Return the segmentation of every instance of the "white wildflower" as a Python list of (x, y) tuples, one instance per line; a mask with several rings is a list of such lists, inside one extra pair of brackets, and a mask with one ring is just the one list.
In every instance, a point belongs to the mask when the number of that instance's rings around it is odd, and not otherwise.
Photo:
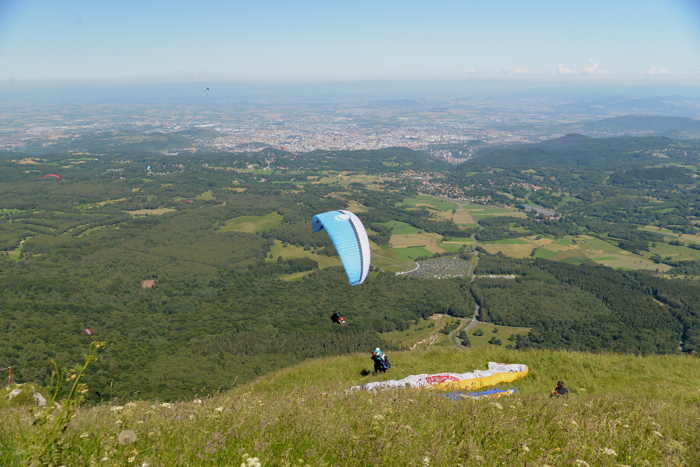
[(215, 411), (220, 413), (224, 411), (224, 407), (222, 405), (221, 407), (217, 407), (215, 410)]
[(503, 410), (503, 405), (497, 402), (491, 402), (488, 404), (500, 410)]
[(422, 465), (425, 467), (431, 466), (430, 465), (430, 458), (427, 456), (425, 456), (422, 460)]
[(575, 462), (576, 465), (584, 467), (589, 467), (589, 464), (585, 461), (580, 459), (576, 459)]
[(530, 452), (530, 451), (529, 447), (525, 444), (522, 445), (522, 450), (525, 452)]
[(136, 433), (132, 430), (124, 430), (118, 434), (118, 440), (119, 444), (124, 445), (133, 443), (136, 441), (137, 437)]
[(161, 407), (166, 408), (172, 408), (173, 406), (173, 404), (166, 402), (164, 402), (160, 404)]
[(197, 398), (198, 399), (194, 399), (193, 402), (193, 403), (198, 404), (202, 404), (202, 400)]
[(612, 456), (616, 456), (617, 455), (616, 451), (610, 448), (607, 447), (602, 450), (603, 454)]
[(379, 421), (384, 420), (384, 416), (380, 414), (377, 414), (373, 416), (373, 419)]
[(140, 467), (150, 467), (150, 463), (146, 462), (143, 462)]
[(132, 456), (127, 459), (128, 464), (129, 463), (133, 463), (134, 462), (136, 458), (135, 456)]
[(110, 408), (110, 411), (114, 412), (118, 412), (123, 410), (124, 408), (124, 406), (114, 406)]
[(79, 437), (83, 439), (89, 437), (89, 434), (84, 432), (85, 433), (81, 433)]
[(125, 404), (126, 409), (127, 408), (131, 408), (136, 407), (136, 403), (132, 402), (129, 402)]
[(106, 462), (110, 459), (108, 457), (104, 457), (99, 460), (102, 462)]
[(120, 425), (124, 422), (121, 420), (116, 420), (115, 423), (116, 425)]

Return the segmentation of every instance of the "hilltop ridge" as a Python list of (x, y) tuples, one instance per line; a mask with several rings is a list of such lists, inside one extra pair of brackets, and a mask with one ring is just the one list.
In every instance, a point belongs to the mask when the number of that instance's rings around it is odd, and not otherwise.
[[(312, 360), (276, 372), (210, 399), (179, 403), (135, 402), (119, 405), (103, 405), (81, 410), (65, 436), (65, 465), (85, 465), (100, 458), (103, 465), (287, 465), (540, 465), (696, 465), (700, 460), (700, 431), (695, 428), (700, 420), (700, 359), (688, 356), (640, 356), (540, 350), (518, 351), (485, 347), (477, 351), (433, 348), (423, 351), (391, 353), (394, 366), (385, 376), (362, 375), (360, 370), (371, 368), (366, 353)], [(483, 369), (488, 361), (528, 364), (530, 376), (504, 387), (515, 387), (517, 394), (500, 399), (452, 401), (433, 390), (398, 390), (378, 392), (346, 391), (351, 385), (375, 380), (400, 378), (411, 374)], [(20, 409), (2, 413), (11, 422), (0, 427), (1, 459), (2, 465), (20, 465), (18, 453), (30, 437), (30, 421)], [(557, 379), (564, 379), (572, 393), (565, 399), (550, 399), (549, 392)]]

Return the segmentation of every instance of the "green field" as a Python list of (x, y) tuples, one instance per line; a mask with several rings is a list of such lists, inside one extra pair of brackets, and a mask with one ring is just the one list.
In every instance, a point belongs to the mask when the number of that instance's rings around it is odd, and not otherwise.
[(234, 232), (257, 233), (273, 229), (281, 223), (282, 217), (276, 211), (263, 216), (240, 216), (225, 222), (223, 226), (219, 228), (219, 232)]
[(392, 249), (399, 258), (405, 260), (414, 260), (419, 257), (429, 257), (433, 255), (424, 247), (416, 246), (417, 247), (395, 248)]
[[(271, 262), (275, 261), (279, 258), (285, 259), (302, 258), (309, 258), (315, 261), (319, 264), (319, 268), (321, 269), (340, 265), (338, 258), (317, 254), (302, 247), (288, 244), (284, 244), (278, 240), (275, 240), (273, 245), (268, 254), (267, 261)], [(288, 277), (291, 275), (284, 275)]]
[(493, 206), (489, 205), (469, 204), (462, 204), (463, 209), (478, 222), (481, 219), (492, 217), (514, 217), (523, 218), (527, 216), (524, 213), (514, 208)]
[(656, 254), (664, 259), (668, 259), (671, 261), (693, 261), (700, 260), (700, 251), (683, 246), (666, 244), (666, 243), (657, 242), (650, 249), (648, 256)]
[(212, 190), (208, 190), (196, 196), (194, 199), (202, 201), (212, 201), (216, 199), (214, 194)]
[[(607, 266), (619, 269), (636, 270), (655, 270), (664, 271), (669, 269), (668, 265), (654, 263), (647, 257), (652, 255), (641, 256), (622, 249), (600, 238), (586, 235), (570, 236), (554, 239), (543, 239), (549, 243), (542, 243), (533, 250), (532, 256), (537, 258), (565, 262), (573, 264), (580, 264), (587, 261), (592, 261)], [(676, 249), (676, 253), (683, 252), (687, 254), (693, 250), (686, 248), (680, 247), (681, 251)]]
[(418, 196), (407, 198), (402, 202), (401, 206), (410, 208), (423, 207), (429, 207), (439, 211), (450, 211), (457, 208), (457, 204), (453, 202), (447, 201), (433, 196), (425, 195), (418, 195)]
[[(500, 347), (497, 345), (487, 342), (494, 337), (497, 337), (501, 342), (503, 348), (514, 343), (507, 339), (513, 335), (522, 335), (527, 334), (530, 330), (530, 328), (526, 328), (505, 326), (501, 326), (485, 322), (481, 322), (467, 332), (467, 334), (472, 348), (493, 347)], [(484, 334), (480, 336), (473, 335), (477, 330), (481, 330)]]
[(389, 221), (381, 224), (391, 229), (392, 234), (413, 234), (422, 233), (423, 231), (409, 224), (403, 222), (397, 221)]
[(455, 322), (456, 319), (447, 315), (437, 314), (426, 319), (422, 319), (410, 325), (407, 330), (399, 331), (394, 331), (381, 334), (383, 340), (391, 345), (404, 350), (421, 348), (422, 349), (435, 345), (441, 345), (445, 344), (454, 346), (456, 344), (450, 342), (447, 335), (439, 332), (445, 325)]

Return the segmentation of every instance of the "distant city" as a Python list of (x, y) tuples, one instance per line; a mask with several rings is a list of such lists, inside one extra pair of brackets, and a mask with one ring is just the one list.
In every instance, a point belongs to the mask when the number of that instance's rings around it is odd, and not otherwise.
[(611, 100), (603, 104), (594, 101), (573, 103), (549, 98), (416, 99), (374, 100), (351, 102), (347, 98), (318, 103), (240, 102), (213, 97), (196, 102), (165, 104), (81, 104), (57, 105), (17, 104), (0, 107), (0, 150), (14, 150), (49, 147), (61, 141), (101, 135), (130, 135), (138, 143), (140, 137), (157, 134), (183, 135), (187, 141), (170, 150), (172, 155), (202, 151), (253, 151), (270, 147), (294, 153), (322, 150), (360, 150), (399, 146), (430, 151), (434, 156), (457, 161), (470, 159), (472, 146), (483, 145), (535, 142), (577, 131), (581, 122), (633, 113), (645, 114), (647, 108), (663, 106), (667, 115), (700, 116), (700, 105), (697, 100), (685, 99)]

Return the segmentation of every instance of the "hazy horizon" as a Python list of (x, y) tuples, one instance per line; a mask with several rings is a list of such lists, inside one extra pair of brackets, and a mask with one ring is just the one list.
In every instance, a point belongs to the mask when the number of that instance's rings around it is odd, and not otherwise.
[(527, 82), (574, 86), (597, 85), (659, 86), (700, 85), (700, 10), (696, 2), (681, 0), (657, 2), (621, 0), (613, 3), (597, 0), (574, 6), (550, 0), (523, 2), (504, 0), (497, 3), (440, 1), (428, 4), (418, 1), (355, 2), (339, 5), (310, 0), (290, 4), (285, 2), (205, 1), (201, 2), (169, 1), (104, 3), (75, 0), (58, 4), (44, 0), (25, 1), (5, 0), (0, 3), (0, 87), (5, 90), (70, 85), (133, 85), (179, 83), (225, 83), (277, 85), (298, 85), (358, 82), (471, 81)]

